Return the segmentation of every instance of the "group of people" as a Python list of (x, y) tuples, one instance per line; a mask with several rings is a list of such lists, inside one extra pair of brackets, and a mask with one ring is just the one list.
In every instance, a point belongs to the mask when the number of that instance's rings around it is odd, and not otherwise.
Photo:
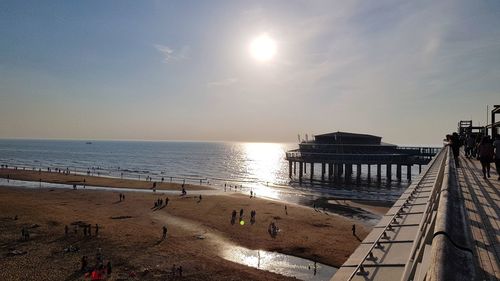
[(165, 200), (161, 199), (162, 198), (157, 199), (154, 203), (154, 207), (153, 207), (154, 209), (159, 208), (165, 207), (168, 206), (169, 200), (168, 196), (167, 198), (166, 196)]
[(121, 193), (119, 195), (119, 201), (121, 202), (125, 200), (125, 195)]
[[(80, 226), (83, 230), (83, 234), (85, 237), (90, 236), (92, 236), (92, 228), (91, 224), (85, 224)], [(94, 231), (94, 236), (98, 236), (99, 232), (99, 225), (97, 224), (95, 224)], [(65, 225), (65, 236), (68, 236), (69, 232), (69, 228), (68, 225)], [(78, 225), (75, 225), (74, 228), (74, 230), (75, 236), (78, 232)]]
[(269, 225), (268, 228), (268, 232), (272, 238), (275, 238), (277, 235), (279, 231), (279, 228), (273, 220)]
[(495, 167), (499, 176), (497, 180), (500, 180), (500, 135), (497, 135), (493, 141), (489, 135), (478, 135), (475, 137), (471, 133), (461, 138), (456, 132), (451, 135), (447, 135), (446, 138), (447, 143), (452, 149), (456, 166), (459, 167), (459, 163), (458, 160), (460, 152), (460, 147), (464, 145), (465, 155), (468, 158), (473, 158), (477, 157), (481, 163), (483, 176), (485, 179), (490, 177), (491, 162), (495, 162)]
[(183, 269), (182, 265), (181, 265), (177, 267), (176, 264), (173, 264), (171, 271), (172, 277), (178, 276), (181, 277), (183, 276)]
[(84, 273), (85, 278), (90, 278), (90, 280), (94, 281), (100, 280), (104, 280), (111, 275), (112, 271), (112, 265), (110, 260), (105, 262), (102, 253), (101, 248), (99, 248), (96, 254), (96, 261), (94, 266), (90, 268), (89, 264), (88, 257), (84, 255), (81, 260), (81, 266), (80, 271)]

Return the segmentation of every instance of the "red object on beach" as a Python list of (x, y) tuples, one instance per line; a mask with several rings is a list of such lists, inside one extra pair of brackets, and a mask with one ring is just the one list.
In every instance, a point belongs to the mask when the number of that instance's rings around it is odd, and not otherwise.
[(93, 271), (92, 271), (91, 275), (91, 279), (92, 281), (97, 280), (95, 281), (100, 280), (104, 280), (104, 277), (101, 271), (95, 270)]

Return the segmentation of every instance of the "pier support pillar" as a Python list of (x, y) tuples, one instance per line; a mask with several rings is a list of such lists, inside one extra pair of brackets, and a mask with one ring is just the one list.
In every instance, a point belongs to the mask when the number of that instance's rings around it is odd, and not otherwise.
[(381, 180), (381, 164), (377, 164), (377, 181), (380, 182)]
[(321, 163), (321, 178), (323, 182), (325, 178), (325, 163)]
[(411, 173), (411, 169), (412, 165), (407, 165), (407, 180), (410, 181), (411, 181), (411, 175), (412, 177)]
[(306, 162), (302, 162), (303, 168), (303, 174), (306, 175), (307, 173), (307, 163)]
[(340, 177), (343, 173), (344, 171), (344, 167), (343, 165), (345, 164), (341, 163), (339, 164), (338, 165), (338, 169), (339, 167), (338, 173), (339, 171), (339, 175)]
[(328, 179), (331, 180), (332, 180), (333, 174), (333, 165), (335, 164), (331, 163), (328, 163)]
[(314, 162), (311, 162), (310, 165), (310, 179), (312, 182), (314, 175)]
[(333, 178), (337, 183), (339, 176), (339, 164), (333, 164)]
[(361, 178), (361, 164), (357, 164), (356, 169), (356, 181), (359, 182), (360, 182)]
[(294, 161), (293, 164), (293, 174), (296, 175), (296, 163), (298, 163)]
[(289, 178), (292, 178), (292, 168), (293, 170), (292, 165), (292, 161), (289, 161)]
[(303, 172), (303, 162), (299, 162), (299, 182), (302, 182)]
[(419, 175), (422, 171), (422, 166), (423, 165), (419, 164)]
[(367, 177), (369, 183), (371, 180), (371, 164), (368, 164), (367, 167)]
[(392, 179), (392, 164), (387, 164), (386, 167), (386, 176), (388, 181), (391, 181)]
[(401, 164), (397, 164), (397, 177), (398, 181), (401, 181), (402, 177), (402, 166)]
[(350, 182), (352, 179), (352, 164), (345, 164), (345, 170), (344, 175), (346, 182)]

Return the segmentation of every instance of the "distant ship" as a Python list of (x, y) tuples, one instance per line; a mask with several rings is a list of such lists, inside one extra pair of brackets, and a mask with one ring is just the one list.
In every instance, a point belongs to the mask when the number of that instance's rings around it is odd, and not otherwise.
[(87, 144), (91, 144), (93, 143), (89, 141), (87, 142), (85, 143)]

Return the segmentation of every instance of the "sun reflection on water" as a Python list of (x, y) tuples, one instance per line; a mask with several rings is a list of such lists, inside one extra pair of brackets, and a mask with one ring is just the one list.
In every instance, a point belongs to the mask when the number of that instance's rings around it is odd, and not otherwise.
[(267, 197), (276, 198), (278, 197), (278, 193), (272, 189), (268, 188), (264, 186), (276, 184), (280, 181), (280, 173), (284, 167), (285, 148), (282, 144), (274, 143), (244, 143), (244, 151), (246, 159), (246, 167), (245, 167), (247, 176), (254, 178), (258, 182), (253, 188), (256, 193)]

